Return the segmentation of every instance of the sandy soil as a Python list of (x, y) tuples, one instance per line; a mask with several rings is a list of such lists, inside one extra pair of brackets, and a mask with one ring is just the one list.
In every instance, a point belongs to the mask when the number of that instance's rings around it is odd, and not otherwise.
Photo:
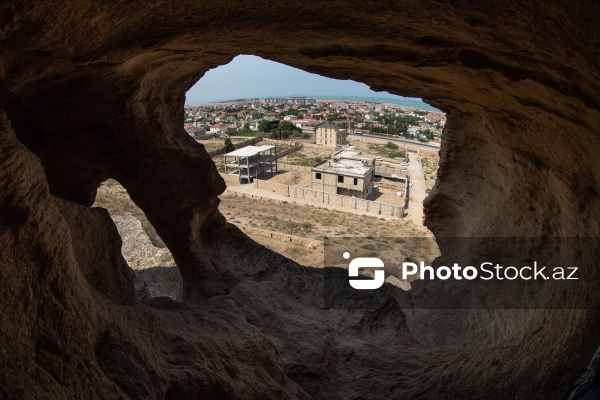
[(319, 149), (311, 148), (304, 147), (304, 148), (296, 152), (290, 154), (283, 157), (279, 160), (281, 163), (285, 163), (294, 165), (311, 166), (321, 161), (329, 158), (335, 151), (333, 148), (329, 148), (323, 147), (323, 149)]
[[(202, 140), (197, 140), (196, 139), (197, 143), (204, 145), (207, 151), (211, 151), (219, 149), (223, 147), (224, 145), (224, 138), (212, 138), (214, 139)], [(233, 144), (238, 143), (248, 139), (250, 139), (250, 137), (246, 138), (231, 138)]]
[[(381, 246), (382, 241), (390, 241), (384, 236), (403, 237), (432, 237), (431, 233), (407, 220), (394, 218), (387, 219), (364, 214), (362, 215), (293, 202), (274, 200), (257, 201), (239, 196), (221, 196), (220, 210), (230, 222), (240, 226), (249, 226), (281, 232), (321, 240), (325, 238), (344, 237), (361, 237), (364, 242), (365, 249), (369, 249), (374, 255), (389, 250), (389, 246)], [(304, 248), (287, 243), (250, 235), (258, 242), (278, 252), (303, 264), (318, 267), (323, 265), (323, 250), (308, 251)], [(435, 255), (436, 249), (427, 249), (425, 254), (422, 249), (416, 247), (409, 250), (416, 254), (423, 254), (432, 260)]]
[(292, 186), (298, 186), (310, 188), (311, 186), (311, 175), (310, 171), (287, 171), (280, 169), (278, 174), (268, 178), (268, 181)]
[(437, 173), (439, 166), (439, 156), (438, 151), (420, 151), (421, 159), (425, 177), (426, 187), (428, 190), (432, 188), (435, 183), (437, 177)]

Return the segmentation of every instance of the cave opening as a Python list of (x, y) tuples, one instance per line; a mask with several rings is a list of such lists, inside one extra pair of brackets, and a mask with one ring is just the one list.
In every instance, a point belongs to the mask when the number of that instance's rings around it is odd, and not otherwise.
[[(486, 2), (458, 5), (453, 2), (378, 3), (302, 2), (292, 6), (283, 2), (196, 2), (156, 2), (142, 10), (132, 4), (93, 3), (91, 7), (47, 2), (12, 8), (3, 20), (3, 56), (0, 60), (0, 134), (2, 179), (0, 233), (3, 251), (2, 356), (2, 397), (86, 398), (92, 393), (103, 398), (227, 397), (236, 398), (564, 398), (596, 348), (599, 322), (597, 280), (584, 281), (579, 290), (551, 292), (559, 300), (588, 302), (582, 309), (513, 309), (506, 313), (485, 309), (437, 318), (426, 312), (416, 328), (413, 310), (390, 303), (376, 310), (323, 311), (319, 269), (303, 267), (249, 239), (219, 213), (219, 197), (227, 188), (212, 159), (182, 130), (184, 93), (202, 73), (246, 51), (327, 76), (366, 82), (375, 89), (425, 97), (448, 113), (438, 178), (425, 204), (426, 224), (437, 237), (459, 235), (474, 237), (598, 237), (600, 209), (597, 161), (598, 140), (597, 4)], [(99, 183), (110, 176), (121, 182), (172, 252), (182, 273), (184, 302), (138, 302), (125, 287), (131, 280), (116, 255), (121, 244), (109, 214), (91, 206)], [(577, 262), (595, 269), (599, 247), (575, 241), (569, 252), (537, 247), (537, 252), (561, 263)], [(505, 246), (504, 256), (519, 256), (523, 248)], [(470, 249), (480, 256), (487, 247), (476, 242)], [(225, 216), (231, 221), (238, 213), (234, 207)]]
[(107, 179), (98, 188), (93, 207), (107, 210), (121, 238), (121, 253), (134, 275), (134, 286), (138, 300), (144, 300), (165, 296), (175, 300), (183, 301), (182, 290), (182, 277), (170, 251), (160, 237), (142, 209), (137, 206), (131, 199), (126, 189), (116, 179)]
[[(229, 63), (208, 71), (187, 93), (184, 113), (185, 131), (208, 151), (227, 187), (218, 206), (222, 214), (254, 240), (302, 265), (324, 267), (323, 241), (333, 237), (363, 237), (362, 250), (373, 257), (398, 243), (397, 236), (410, 237), (433, 236), (423, 224), (423, 201), (434, 186), (439, 164), (439, 154), (446, 114), (419, 99), (396, 96), (386, 92), (375, 92), (362, 83), (328, 78), (251, 55), (239, 55)], [(267, 146), (272, 154), (235, 158), (235, 154), (254, 146)], [(321, 126), (331, 126), (343, 134), (343, 142), (333, 142), (331, 132), (321, 133)], [(374, 167), (363, 176), (351, 173), (350, 169), (361, 170), (354, 162)], [(420, 253), (419, 246), (405, 246), (404, 255)], [(337, 171), (320, 170), (333, 162), (341, 164)], [(430, 260), (438, 254), (436, 248), (427, 255)]]

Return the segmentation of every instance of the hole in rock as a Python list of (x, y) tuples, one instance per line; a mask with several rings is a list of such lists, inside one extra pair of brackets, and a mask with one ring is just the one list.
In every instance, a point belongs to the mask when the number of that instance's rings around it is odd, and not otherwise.
[(171, 253), (148, 220), (145, 214), (131, 199), (125, 188), (117, 181), (113, 179), (107, 179), (98, 189), (96, 199), (93, 207), (102, 207), (108, 211), (116, 226), (122, 241), (122, 255), (134, 272), (136, 293), (140, 299), (148, 299), (154, 297), (167, 296), (176, 300), (181, 299), (182, 278)]
[(419, 237), (432, 235), (423, 225), (423, 201), (435, 183), (439, 161), (438, 153), (446, 115), (420, 100), (395, 96), (385, 92), (374, 92), (362, 83), (326, 78), (254, 56), (240, 55), (228, 64), (209, 71), (186, 95), (185, 130), (208, 150), (227, 186), (219, 207), (225, 217), (256, 241), (304, 265), (322, 267), (324, 263), (323, 239), (343, 237), (361, 237), (361, 252), (372, 257), (403, 246), (405, 254), (422, 255), (431, 261), (437, 254), (437, 247), (424, 249), (405, 240), (404, 245), (390, 237)]

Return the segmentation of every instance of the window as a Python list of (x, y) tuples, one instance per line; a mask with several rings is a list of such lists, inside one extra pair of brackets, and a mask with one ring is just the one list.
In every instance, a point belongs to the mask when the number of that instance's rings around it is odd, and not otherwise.
[(316, 173), (315, 178), (315, 179), (320, 180), (321, 180), (322, 176), (321, 178), (321, 173)]
[(327, 145), (327, 140), (325, 140), (325, 145)]
[(338, 183), (343, 183), (344, 181), (344, 177), (342, 176), (338, 176), (338, 180), (337, 178)]
[(353, 184), (355, 187), (358, 183), (358, 180), (359, 179), (355, 178), (353, 180)]

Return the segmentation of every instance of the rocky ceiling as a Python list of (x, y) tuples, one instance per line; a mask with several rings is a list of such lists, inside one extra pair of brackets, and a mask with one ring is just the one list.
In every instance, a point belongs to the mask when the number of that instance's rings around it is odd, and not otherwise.
[[(252, 242), (218, 213), (218, 196), (226, 188), (206, 151), (183, 132), (184, 93), (209, 69), (225, 63), (238, 54), (253, 54), (326, 76), (363, 82), (375, 89), (421, 98), (448, 113), (437, 184), (425, 204), (426, 224), (437, 236), (542, 236), (599, 237), (600, 207), (598, 156), (600, 152), (600, 6), (592, 1), (501, 1), (472, 3), (449, 1), (305, 1), (301, 2), (169, 0), (102, 2), (93, 0), (70, 2), (24, 0), (0, 3), (0, 227), (2, 299), (0, 303), (0, 398), (482, 398), (564, 398), (597, 344), (599, 323), (597, 281), (572, 296), (589, 301), (586, 310), (514, 310), (514, 314), (465, 311), (426, 326), (433, 339), (407, 324), (407, 312), (392, 302), (375, 311), (321, 310), (322, 282), (320, 271), (302, 267)], [(108, 178), (118, 179), (145, 213), (172, 252), (184, 278), (184, 303), (158, 298), (141, 303), (135, 298), (131, 274), (120, 252), (120, 238), (106, 211), (91, 207), (99, 184)], [(581, 258), (598, 259), (599, 248), (579, 248)]]

